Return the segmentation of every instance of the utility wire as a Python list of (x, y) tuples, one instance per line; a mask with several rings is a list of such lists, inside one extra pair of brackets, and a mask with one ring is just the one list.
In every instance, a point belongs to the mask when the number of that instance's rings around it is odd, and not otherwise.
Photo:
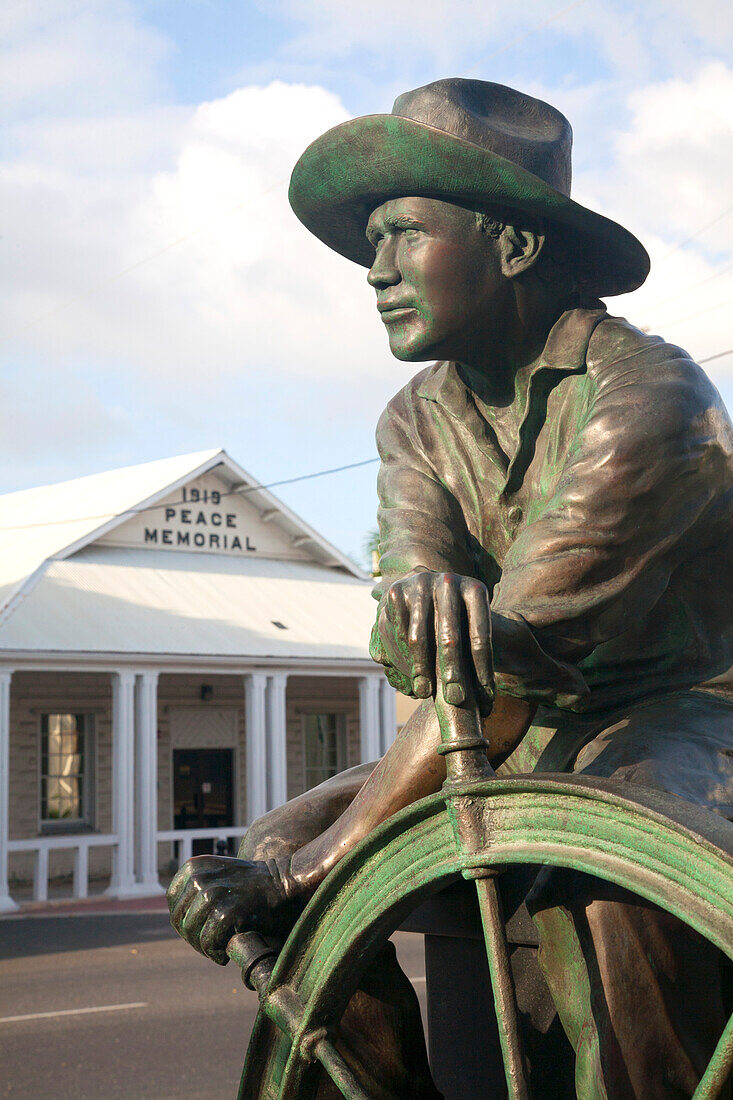
[(91, 286), (81, 293), (67, 300), (18, 329), (14, 335), (20, 335), (51, 317), (82, 301), (167, 252), (205, 231), (222, 220), (231, 216), (251, 203), (265, 196), (283, 185), (286, 181), (280, 180), (263, 190), (249, 197), (232, 208), (174, 240), (156, 251), (141, 258), (115, 274)]
[(509, 50), (527, 39), (545, 27), (556, 21), (569, 12), (587, 1), (588, 0), (575, 0), (575, 1), (539, 23), (529, 30), (492, 53), (484, 57), (478, 62), (465, 71), (466, 75), (474, 72), (478, 69), (483, 67), (487, 62)]
[(723, 351), (719, 352), (710, 356), (697, 360), (698, 365), (702, 365), (725, 356), (728, 355), (733, 354), (733, 348)]
[(679, 241), (674, 245), (656, 261), (657, 264), (666, 260), (669, 256), (695, 239), (708, 229), (715, 225), (729, 215), (733, 210), (733, 206), (728, 208), (687, 237)]
[[(266, 484), (261, 484), (220, 492), (220, 498), (235, 496), (244, 496), (258, 491), (309, 480), (366, 466), (379, 461), (377, 456), (370, 459), (348, 464)], [(110, 512), (100, 514), (71, 517), (60, 520), (37, 523), (0, 526), (0, 531), (11, 531), (54, 526), (91, 520), (110, 519)], [(184, 504), (206, 503), (202, 501), (194, 502), (182, 499), (164, 502), (140, 508), (125, 509), (119, 516), (133, 516)]]
[(725, 301), (711, 305), (693, 313), (680, 318), (673, 318), (668, 321), (662, 323), (659, 327), (666, 327), (679, 324), (728, 305), (732, 301), (728, 299)]
[(730, 271), (733, 267), (733, 263), (730, 264), (697, 282), (685, 287), (664, 299), (655, 303), (649, 308), (653, 311), (683, 295), (688, 293)]
[[(221, 498), (232, 496), (244, 496), (259, 491), (310, 480), (367, 466), (380, 460), (376, 456), (369, 459), (309, 473), (291, 478), (234, 489), (220, 493)], [(0, 525), (0, 531), (21, 530), (61, 525), (91, 520), (110, 518), (110, 512), (99, 514), (73, 517), (60, 520), (29, 524), (11, 525)], [(165, 502), (140, 508), (127, 509), (121, 515), (128, 516), (139, 515), (168, 507), (201, 502), (186, 501), (182, 497), (178, 500)], [(733, 347), (698, 360), (699, 366), (733, 353)], [(728, 303), (720, 303), (712, 309)]]

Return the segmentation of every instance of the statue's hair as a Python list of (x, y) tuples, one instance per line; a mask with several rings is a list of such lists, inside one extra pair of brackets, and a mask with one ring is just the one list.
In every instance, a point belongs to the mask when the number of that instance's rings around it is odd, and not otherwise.
[(525, 214), (520, 211), (497, 207), (475, 207), (476, 225), (481, 232), (497, 240), (508, 225), (520, 230), (528, 230), (545, 235), (545, 243), (534, 270), (538, 278), (547, 285), (560, 289), (563, 296), (571, 296), (584, 290), (582, 274), (578, 270), (577, 258), (571, 241), (563, 236), (561, 227), (536, 216)]

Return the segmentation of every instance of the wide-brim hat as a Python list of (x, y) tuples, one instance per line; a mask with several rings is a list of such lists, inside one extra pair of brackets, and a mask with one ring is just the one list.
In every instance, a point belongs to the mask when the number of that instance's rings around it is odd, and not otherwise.
[(643, 283), (649, 271), (649, 255), (636, 237), (620, 225), (570, 199), (572, 131), (567, 119), (549, 104), (504, 86), (488, 82), (455, 78), (438, 81), (397, 98), (392, 113), (355, 118), (326, 132), (307, 148), (293, 169), (289, 194), (291, 206), (302, 223), (331, 249), (368, 268), (373, 262), (374, 250), (364, 235), (370, 213), (389, 198), (420, 195), (473, 205), (508, 208), (546, 219), (570, 233), (573, 259), (585, 288), (600, 296), (629, 292)]

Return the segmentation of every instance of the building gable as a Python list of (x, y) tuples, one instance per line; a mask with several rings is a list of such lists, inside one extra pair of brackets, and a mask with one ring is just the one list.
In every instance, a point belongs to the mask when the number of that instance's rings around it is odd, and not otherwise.
[(68, 560), (90, 547), (130, 547), (231, 555), (246, 559), (257, 557), (308, 564), (313, 563), (362, 580), (368, 579), (363, 571), (235, 463), (223, 450), (215, 450), (131, 467), (60, 484), (0, 496), (0, 556), (0, 624), (31, 593), (52, 563)]
[(97, 540), (94, 544), (139, 549), (169, 550), (173, 552), (197, 552), (305, 562), (322, 561), (322, 555), (314, 556), (315, 543), (308, 535), (285, 530), (278, 521), (279, 510), (258, 508), (252, 498), (258, 491), (246, 486), (233, 488), (228, 469), (223, 464), (195, 477), (154, 504), (136, 510), (135, 514)]

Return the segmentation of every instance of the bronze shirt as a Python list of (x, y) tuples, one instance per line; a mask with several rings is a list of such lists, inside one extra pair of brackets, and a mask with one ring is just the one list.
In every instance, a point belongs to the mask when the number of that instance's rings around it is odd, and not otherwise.
[[(381, 578), (373, 593), (379, 600), (391, 582), (419, 568), (472, 575), (484, 581), (492, 595), (492, 611), (516, 623), (516, 653), (504, 661), (497, 653), (497, 687), (507, 693), (577, 710), (590, 711), (655, 694), (702, 684), (719, 691), (733, 690), (733, 428), (717, 390), (686, 352), (611, 316), (599, 308), (569, 310), (559, 319), (532, 374), (516, 454), (504, 454), (489, 406), (481, 404), (453, 363), (439, 363), (419, 373), (389, 404), (378, 424)], [(538, 643), (543, 653), (538, 674)]]

